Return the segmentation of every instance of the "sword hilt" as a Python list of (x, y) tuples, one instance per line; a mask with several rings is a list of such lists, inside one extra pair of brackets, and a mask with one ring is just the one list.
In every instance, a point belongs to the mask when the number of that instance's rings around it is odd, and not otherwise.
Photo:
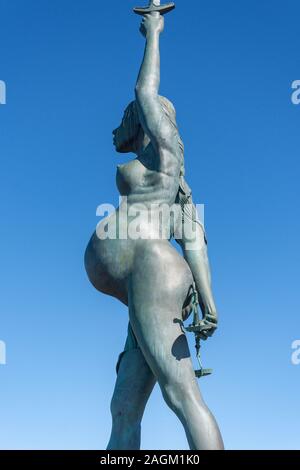
[(162, 15), (163, 15), (171, 11), (175, 8), (175, 3), (171, 2), (163, 5), (160, 5), (160, 1), (156, 0), (151, 0), (149, 6), (147, 7), (135, 7), (133, 10), (136, 14), (140, 15), (153, 14), (158, 13)]

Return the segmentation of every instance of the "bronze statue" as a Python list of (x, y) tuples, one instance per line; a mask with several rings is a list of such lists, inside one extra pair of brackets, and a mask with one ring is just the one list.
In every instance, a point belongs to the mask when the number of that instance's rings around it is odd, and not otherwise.
[[(175, 109), (170, 101), (159, 95), (160, 71), (160, 57), (159, 40), (164, 28), (164, 14), (173, 9), (175, 4), (161, 5), (158, 0), (153, 0), (147, 9), (137, 8), (134, 12), (143, 15), (140, 31), (146, 40), (145, 52), (135, 89), (135, 100), (126, 108), (121, 124), (113, 133), (116, 152), (136, 154), (136, 158), (123, 165), (119, 165), (117, 171), (117, 185), (122, 198), (120, 206), (115, 212), (102, 221), (90, 240), (85, 255), (86, 270), (92, 285), (101, 292), (117, 298), (128, 307), (129, 317), (128, 334), (124, 350), (120, 355), (117, 367), (117, 379), (111, 404), (112, 422), (112, 431), (107, 449), (139, 449), (142, 418), (147, 401), (157, 380), (167, 404), (179, 418), (183, 426), (191, 449), (223, 449), (223, 443), (216, 421), (203, 401), (195, 375), (183, 324), (192, 311), (197, 319), (198, 298), (203, 318), (192, 325), (190, 329), (196, 333), (197, 340), (206, 339), (213, 334), (217, 327), (218, 318), (212, 292), (206, 240), (203, 224), (198, 220), (190, 189), (185, 180), (184, 163), (184, 147), (177, 127)], [(185, 226), (191, 222), (193, 228), (193, 247), (189, 248), (190, 239), (185, 236), (184, 229), (181, 236), (176, 235), (177, 223)], [(159, 224), (152, 222), (163, 206), (179, 208), (179, 215), (158, 217)], [(128, 227), (135, 217), (134, 208), (139, 210), (139, 232), (142, 236), (133, 236)], [(182, 249), (183, 256), (171, 245), (171, 238), (176, 238)], [(107, 233), (114, 233), (115, 237), (107, 237)]]

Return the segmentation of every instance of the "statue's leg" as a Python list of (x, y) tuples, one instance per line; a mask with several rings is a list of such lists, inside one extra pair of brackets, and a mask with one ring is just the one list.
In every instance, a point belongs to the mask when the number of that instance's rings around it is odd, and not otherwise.
[(158, 381), (164, 398), (167, 404), (177, 415), (184, 427), (190, 447), (194, 450), (209, 449), (223, 449), (223, 442), (215, 419), (203, 401), (195, 375), (186, 337), (178, 322), (181, 318), (181, 311), (184, 298), (183, 292), (187, 294), (191, 280), (191, 276), (188, 266), (183, 259), (171, 246), (167, 247), (159, 244), (156, 248), (141, 252), (129, 283), (129, 307), (130, 321), (134, 332), (146, 360)]
[(117, 379), (111, 403), (112, 425), (111, 437), (107, 449), (110, 450), (136, 450), (140, 449), (141, 435), (141, 423), (145, 407), (151, 393), (156, 382), (156, 379), (145, 360), (129, 324), (127, 339), (124, 350), (120, 356), (117, 367)]

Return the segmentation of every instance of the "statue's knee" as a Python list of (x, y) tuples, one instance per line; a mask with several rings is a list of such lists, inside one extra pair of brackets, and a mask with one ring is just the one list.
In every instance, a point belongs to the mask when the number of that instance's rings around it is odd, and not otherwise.
[(192, 389), (185, 383), (175, 381), (167, 385), (162, 389), (164, 399), (169, 408), (173, 410), (176, 414), (183, 415), (185, 414), (185, 411), (188, 405), (192, 404), (193, 402), (197, 402), (199, 406), (199, 396), (196, 401), (194, 390)]
[(163, 397), (166, 403), (171, 409), (175, 411), (179, 408), (185, 393), (184, 392), (182, 384), (174, 382), (168, 384), (162, 389)]

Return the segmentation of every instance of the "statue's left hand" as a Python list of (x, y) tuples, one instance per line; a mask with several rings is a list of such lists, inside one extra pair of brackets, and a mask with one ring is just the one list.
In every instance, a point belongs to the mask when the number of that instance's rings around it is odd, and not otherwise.
[(147, 38), (150, 34), (159, 33), (163, 32), (164, 26), (164, 17), (161, 15), (157, 16), (155, 15), (147, 14), (146, 16), (145, 14), (141, 23), (140, 30), (143, 36)]

